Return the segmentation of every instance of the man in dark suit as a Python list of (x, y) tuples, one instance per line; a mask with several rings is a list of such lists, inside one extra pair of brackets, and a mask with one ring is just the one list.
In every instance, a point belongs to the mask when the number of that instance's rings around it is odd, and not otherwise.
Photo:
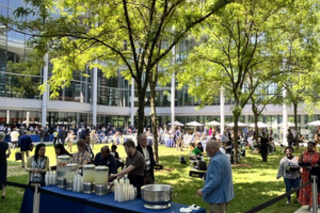
[(65, 140), (67, 136), (67, 132), (68, 133), (65, 129), (65, 127), (62, 127), (61, 134), (61, 141), (63, 145), (65, 144)]
[(137, 150), (142, 153), (145, 159), (146, 163), (146, 165), (144, 175), (145, 180), (146, 184), (153, 184), (155, 179), (154, 176), (154, 171), (153, 167), (156, 163), (154, 159), (153, 151), (151, 146), (149, 145), (147, 145), (147, 135), (143, 133), (139, 135), (139, 145), (137, 146)]

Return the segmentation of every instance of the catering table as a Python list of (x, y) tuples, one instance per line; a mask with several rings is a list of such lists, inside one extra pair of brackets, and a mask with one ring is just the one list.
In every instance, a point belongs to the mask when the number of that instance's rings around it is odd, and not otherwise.
[[(90, 194), (78, 193), (59, 188), (55, 186), (46, 186), (41, 188), (45, 191), (42, 191), (40, 197), (40, 212), (51, 213), (68, 213), (72, 212), (83, 213), (112, 213), (116, 212), (121, 213), (125, 212), (128, 213), (170, 213), (174, 212), (178, 213), (181, 207), (188, 207), (185, 204), (171, 203), (171, 208), (163, 210), (155, 210), (144, 208), (142, 199), (136, 199), (131, 201), (120, 203), (114, 201), (114, 195), (113, 193), (102, 196), (98, 196), (94, 194)], [(33, 204), (33, 195), (31, 190), (26, 189), (21, 206), (20, 213), (31, 213)], [(196, 211), (192, 211), (192, 213), (206, 213), (205, 209), (202, 208)], [(105, 207), (102, 209), (94, 208), (98, 205)], [(70, 198), (74, 200), (66, 200)]]
[(174, 140), (170, 138), (166, 138), (164, 139), (165, 143), (165, 146), (168, 147), (173, 147), (174, 145)]
[(34, 142), (40, 142), (40, 138), (39, 135), (29, 135), (33, 143)]
[(153, 137), (147, 137), (147, 145), (153, 146)]

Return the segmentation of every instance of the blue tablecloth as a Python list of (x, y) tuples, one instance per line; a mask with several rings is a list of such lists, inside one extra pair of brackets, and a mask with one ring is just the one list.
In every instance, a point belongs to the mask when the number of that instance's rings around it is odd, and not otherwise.
[(39, 135), (29, 135), (33, 143), (34, 142), (40, 142), (40, 138)]
[(147, 140), (147, 145), (153, 146), (153, 138), (152, 137), (148, 137)]
[[(114, 194), (112, 193), (113, 194), (109, 194), (102, 196), (98, 196), (91, 198), (89, 198), (89, 200), (95, 203), (104, 204), (106, 204), (106, 208), (107, 207), (109, 206), (114, 208), (114, 210), (113, 211), (93, 208), (94, 207), (87, 207), (86, 209), (86, 213), (101, 213), (122, 212), (128, 212), (129, 210), (137, 212), (146, 213), (153, 213), (151, 212), (160, 213), (164, 213), (181, 212), (178, 210), (182, 207), (188, 207), (185, 204), (171, 203), (171, 207), (167, 209), (159, 210), (154, 210), (145, 208), (143, 204), (144, 204), (142, 199), (136, 199), (131, 201), (119, 203), (114, 201)], [(192, 211), (192, 213), (206, 213), (205, 209), (200, 209), (197, 211)]]
[[(103, 196), (99, 196), (92, 194), (77, 193), (63, 189), (61, 189), (55, 186), (46, 186), (42, 188), (51, 194), (46, 194), (45, 192), (41, 192), (40, 199), (40, 212), (51, 213), (68, 213), (72, 212), (83, 213), (103, 213), (124, 212), (128, 212), (129, 209), (131, 212), (152, 213), (166, 213), (179, 212), (180, 207), (187, 207), (187, 205), (175, 203), (171, 203), (172, 207), (164, 210), (153, 210), (145, 208), (141, 199), (134, 199), (136, 200), (120, 203), (114, 201), (114, 194), (108, 194)], [(21, 206), (20, 213), (31, 213), (33, 204), (33, 195), (31, 190), (26, 190), (23, 199)], [(81, 200), (99, 204), (105, 205), (105, 209), (99, 209), (92, 207), (83, 205), (82, 203), (76, 203), (75, 202), (63, 199), (64, 198), (60, 196), (65, 196), (73, 198), (78, 198), (80, 202)], [(200, 209), (197, 211), (192, 211), (192, 213), (206, 213), (205, 209)]]
[(173, 147), (174, 145), (174, 140), (172, 139), (164, 139), (165, 143), (165, 146), (168, 147)]

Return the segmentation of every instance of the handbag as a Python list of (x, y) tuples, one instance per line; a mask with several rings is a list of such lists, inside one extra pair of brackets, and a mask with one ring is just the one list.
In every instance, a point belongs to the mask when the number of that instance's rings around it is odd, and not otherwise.
[(22, 160), (22, 156), (21, 152), (16, 152), (15, 155), (15, 161)]

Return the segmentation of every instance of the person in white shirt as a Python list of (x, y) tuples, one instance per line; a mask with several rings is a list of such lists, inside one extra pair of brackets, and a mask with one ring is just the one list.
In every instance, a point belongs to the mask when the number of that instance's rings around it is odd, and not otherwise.
[(16, 128), (14, 128), (14, 130), (10, 133), (11, 141), (13, 145), (13, 150), (14, 150), (18, 142), (19, 136), (19, 134)]

